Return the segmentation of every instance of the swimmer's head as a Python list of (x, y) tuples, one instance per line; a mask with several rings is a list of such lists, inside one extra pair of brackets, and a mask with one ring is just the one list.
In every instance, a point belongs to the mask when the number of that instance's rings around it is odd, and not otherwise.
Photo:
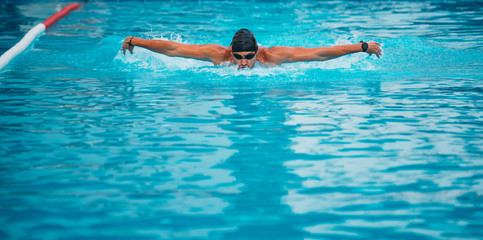
[(255, 38), (253, 33), (250, 30), (246, 29), (239, 29), (235, 34), (232, 40), (231, 44), (232, 48), (232, 52), (245, 52), (249, 51), (256, 52), (258, 51), (258, 46)]
[(256, 60), (256, 56), (258, 52), (258, 45), (255, 38), (253, 33), (247, 29), (239, 29), (235, 34), (233, 38), (231, 43), (233, 58), (235, 62), (238, 66), (238, 68), (243, 68), (247, 67), (252, 68), (255, 64)]

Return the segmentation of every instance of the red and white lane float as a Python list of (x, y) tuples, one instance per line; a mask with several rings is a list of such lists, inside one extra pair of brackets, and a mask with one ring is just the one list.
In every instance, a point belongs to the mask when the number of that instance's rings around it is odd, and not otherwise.
[(45, 22), (40, 23), (27, 32), (27, 34), (14, 46), (0, 56), (0, 71), (15, 57), (24, 51), (36, 38), (38, 36), (55, 23), (60, 19), (66, 16), (67, 14), (81, 6), (79, 3), (71, 3), (58, 12), (54, 14), (44, 21)]

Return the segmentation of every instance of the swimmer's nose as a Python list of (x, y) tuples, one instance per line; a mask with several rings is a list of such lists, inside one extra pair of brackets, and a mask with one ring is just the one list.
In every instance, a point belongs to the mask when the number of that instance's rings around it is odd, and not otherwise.
[(242, 67), (244, 67), (248, 66), (248, 60), (246, 59), (242, 59), (239, 65)]

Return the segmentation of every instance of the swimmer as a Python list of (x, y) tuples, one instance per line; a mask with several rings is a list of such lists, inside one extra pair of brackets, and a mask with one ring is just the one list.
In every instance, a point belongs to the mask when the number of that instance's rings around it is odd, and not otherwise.
[(314, 48), (294, 47), (281, 46), (267, 47), (259, 47), (253, 33), (247, 29), (241, 29), (235, 33), (230, 46), (223, 46), (215, 44), (207, 44), (203, 45), (178, 43), (173, 41), (146, 39), (130, 36), (126, 38), (121, 48), (125, 56), (127, 50), (132, 54), (135, 46), (142, 47), (155, 52), (174, 57), (181, 57), (209, 61), (216, 65), (220, 65), (226, 63), (237, 65), (238, 69), (247, 68), (253, 68), (257, 61), (264, 65), (269, 66), (279, 65), (283, 63), (307, 61), (324, 61), (336, 58), (345, 55), (360, 52), (365, 52), (371, 55), (374, 54), (380, 59), (381, 53), (380, 44), (374, 41), (345, 45), (340, 45), (328, 47), (318, 47)]

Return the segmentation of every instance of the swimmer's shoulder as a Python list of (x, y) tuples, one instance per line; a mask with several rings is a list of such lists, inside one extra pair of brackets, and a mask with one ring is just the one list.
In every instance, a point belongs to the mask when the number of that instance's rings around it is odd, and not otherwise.
[(280, 55), (280, 51), (284, 50), (280, 47), (274, 46), (276, 47), (259, 47), (259, 53), (257, 59), (259, 62), (269, 66), (278, 65), (282, 63), (279, 56)]
[(201, 50), (205, 56), (216, 65), (229, 61), (231, 58), (231, 47), (228, 47), (216, 44), (207, 44), (202, 46)]

